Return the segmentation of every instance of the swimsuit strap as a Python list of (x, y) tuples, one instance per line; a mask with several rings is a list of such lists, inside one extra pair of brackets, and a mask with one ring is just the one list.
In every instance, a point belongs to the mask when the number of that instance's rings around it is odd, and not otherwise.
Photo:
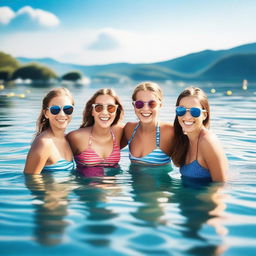
[(131, 137), (128, 142), (128, 146), (130, 144), (134, 137), (140, 124), (139, 122), (136, 127), (134, 129)]
[(160, 126), (157, 122), (156, 133), (156, 145), (158, 149), (160, 146)]

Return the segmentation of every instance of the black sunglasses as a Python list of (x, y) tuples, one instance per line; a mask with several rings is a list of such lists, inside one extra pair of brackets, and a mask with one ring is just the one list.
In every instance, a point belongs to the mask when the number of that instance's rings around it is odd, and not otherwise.
[(66, 115), (71, 115), (73, 113), (74, 107), (71, 105), (66, 105), (62, 107), (61, 106), (53, 105), (53, 106), (46, 108), (50, 110), (51, 114), (55, 115), (59, 114), (62, 109), (63, 111)]

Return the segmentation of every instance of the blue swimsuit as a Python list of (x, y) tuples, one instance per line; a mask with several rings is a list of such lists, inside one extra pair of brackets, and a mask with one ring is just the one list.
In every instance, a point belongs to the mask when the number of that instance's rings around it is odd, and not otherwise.
[(157, 147), (150, 153), (142, 157), (136, 157), (131, 154), (130, 149), (130, 144), (133, 139), (140, 124), (139, 122), (138, 124), (135, 128), (131, 137), (128, 142), (129, 150), (129, 157), (132, 162), (137, 162), (143, 164), (160, 165), (167, 164), (171, 162), (171, 158), (164, 152), (160, 149), (160, 127), (161, 126), (157, 125), (156, 130), (156, 145)]
[(183, 177), (194, 178), (198, 178), (211, 179), (211, 175), (208, 169), (205, 168), (200, 165), (197, 160), (198, 152), (198, 144), (200, 136), (199, 134), (197, 145), (197, 148), (196, 159), (190, 163), (188, 164), (184, 164), (184, 165), (180, 167), (180, 172)]
[(64, 170), (71, 171), (75, 169), (75, 165), (74, 161), (68, 161), (64, 159), (62, 159), (57, 162), (51, 165), (48, 165), (44, 166), (43, 171), (53, 171)]

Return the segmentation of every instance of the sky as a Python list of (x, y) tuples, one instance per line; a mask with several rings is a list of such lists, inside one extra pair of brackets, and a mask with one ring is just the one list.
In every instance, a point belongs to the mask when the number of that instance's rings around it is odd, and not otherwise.
[(121, 62), (134, 63), (150, 63), (168, 60), (192, 53), (208, 49), (215, 50), (226, 49), (249, 43), (256, 43), (256, 35), (255, 31), (256, 23), (256, 0), (250, 0), (116, 0), (0, 0), (0, 50), (15, 57), (42, 58), (53, 58), (60, 62), (86, 65), (105, 64)]

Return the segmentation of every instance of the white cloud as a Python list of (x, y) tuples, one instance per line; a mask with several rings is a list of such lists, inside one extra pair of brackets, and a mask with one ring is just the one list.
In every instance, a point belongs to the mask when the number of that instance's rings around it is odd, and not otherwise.
[(0, 7), (0, 24), (8, 24), (15, 16), (15, 12), (13, 10), (8, 7)]
[(16, 26), (20, 26), (26, 24), (26, 29), (30, 24), (32, 28), (36, 25), (43, 27), (53, 27), (57, 26), (61, 23), (60, 22), (57, 16), (52, 13), (39, 9), (33, 9), (33, 8), (29, 6), (25, 6), (20, 9), (15, 13), (13, 10), (8, 7), (1, 7), (0, 10), (0, 23), (11, 26), (11, 25), (15, 24)]
[(29, 6), (26, 6), (18, 10), (16, 17), (26, 15), (30, 17), (36, 22), (40, 25), (43, 26), (50, 27), (59, 25), (60, 22), (56, 15), (55, 15), (52, 13), (44, 11), (40, 9), (34, 9)]

